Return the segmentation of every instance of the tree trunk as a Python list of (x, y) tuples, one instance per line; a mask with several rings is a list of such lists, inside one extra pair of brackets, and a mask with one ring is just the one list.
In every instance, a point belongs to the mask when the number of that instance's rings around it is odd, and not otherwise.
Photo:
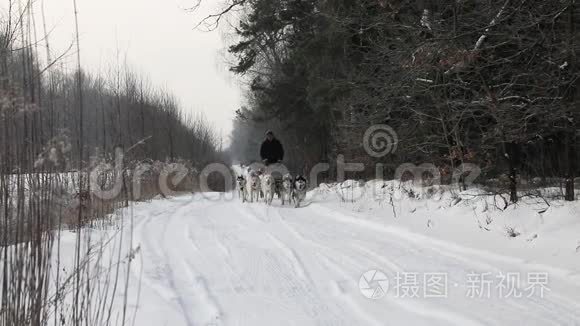
[[(566, 134), (565, 154), (567, 163), (565, 181), (565, 201), (575, 201), (575, 185), (574, 185), (576, 162), (577, 156), (575, 151), (576, 147), (576, 132), (574, 116), (572, 108), (568, 115), (569, 130)], [(574, 50), (575, 46), (574, 38), (576, 37), (575, 10), (574, 1), (571, 1), (569, 10), (570, 40), (569, 47), (570, 58), (572, 69), (576, 69), (577, 65), (576, 55)], [(576, 105), (576, 92), (573, 91), (571, 100), (572, 105)], [(577, 90), (579, 89), (577, 80), (572, 85), (572, 90)]]
[(516, 167), (517, 153), (516, 144), (512, 143), (506, 144), (506, 149), (505, 153), (507, 154), (508, 165), (509, 173), (508, 172), (509, 184), (510, 200), (513, 204), (518, 202), (517, 187), (517, 171)]
[(575, 149), (575, 135), (568, 133), (566, 140), (566, 153), (567, 169), (565, 179), (565, 201), (575, 201), (575, 186), (574, 182), (575, 178), (576, 156)]

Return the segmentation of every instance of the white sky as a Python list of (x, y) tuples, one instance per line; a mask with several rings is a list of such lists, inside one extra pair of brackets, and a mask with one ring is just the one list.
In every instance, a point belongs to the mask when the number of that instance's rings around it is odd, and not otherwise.
[[(220, 7), (221, 0), (205, 0), (206, 6), (196, 13), (188, 13), (183, 9), (191, 6), (194, 0), (77, 0), (80, 26), (82, 65), (86, 70), (106, 72), (110, 64), (115, 64), (118, 56), (121, 63), (127, 62), (133, 69), (149, 78), (154, 85), (164, 87), (180, 101), (184, 110), (192, 112), (204, 112), (208, 119), (227, 140), (232, 128), (232, 120), (235, 110), (240, 107), (242, 95), (235, 76), (229, 72), (224, 60), (224, 47), (220, 31), (204, 32), (193, 29), (203, 14)], [(50, 35), (51, 51), (54, 57), (69, 47), (74, 40), (74, 13), (72, 0), (35, 0), (35, 16), (40, 17), (41, 1), (44, 1), (47, 25)], [(71, 64), (76, 59), (72, 55), (65, 60)]]

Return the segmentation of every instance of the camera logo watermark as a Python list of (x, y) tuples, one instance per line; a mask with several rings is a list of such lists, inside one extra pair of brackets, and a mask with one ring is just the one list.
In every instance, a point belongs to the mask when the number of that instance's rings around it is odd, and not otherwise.
[(363, 146), (367, 154), (375, 158), (380, 158), (396, 152), (399, 140), (398, 135), (394, 129), (387, 125), (375, 125), (367, 129), (363, 138)]
[(377, 270), (370, 270), (362, 275), (359, 281), (359, 288), (362, 295), (369, 299), (378, 300), (383, 298), (387, 294), (389, 287), (389, 282), (388, 278), (384, 272)]

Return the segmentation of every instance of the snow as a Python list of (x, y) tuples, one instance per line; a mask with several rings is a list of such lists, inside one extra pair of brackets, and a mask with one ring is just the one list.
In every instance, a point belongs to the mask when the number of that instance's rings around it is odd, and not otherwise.
[[(397, 324), (420, 325), (496, 325), (505, 324), (548, 325), (573, 325), (580, 320), (580, 233), (580, 203), (548, 202), (531, 198), (503, 210), (503, 201), (475, 189), (457, 193), (441, 186), (427, 190), (400, 183), (378, 181), (349, 183), (322, 185), (309, 193), (305, 207), (298, 209), (281, 206), (277, 199), (271, 207), (262, 203), (244, 204), (230, 196), (214, 193), (190, 195), (135, 204), (131, 209), (135, 225), (132, 242), (127, 248), (137, 248), (130, 275), (128, 306), (135, 325), (380, 325)], [(378, 275), (384, 272), (390, 285), (385, 294), (369, 300), (359, 288), (362, 275)], [(433, 274), (446, 276), (447, 296), (427, 297), (425, 279)], [(471, 297), (473, 275), (490, 275), (493, 284), (490, 296)], [(530, 295), (526, 289), (532, 284), (527, 277), (539, 273), (549, 275), (544, 296)], [(522, 277), (518, 285), (501, 289), (502, 278), (508, 275)], [(498, 291), (515, 291), (512, 296), (502, 295)], [(417, 297), (405, 297), (405, 290), (412, 295), (415, 288)], [(509, 237), (509, 228), (519, 236)]]

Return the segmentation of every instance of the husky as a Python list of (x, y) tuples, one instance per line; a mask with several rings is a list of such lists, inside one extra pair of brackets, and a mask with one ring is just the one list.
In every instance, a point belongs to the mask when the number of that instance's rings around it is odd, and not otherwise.
[(273, 176), (269, 174), (265, 174), (264, 176), (263, 174), (261, 181), (262, 181), (261, 188), (264, 195), (264, 199), (267, 204), (271, 205), (272, 202), (274, 197), (275, 189), (275, 181)]
[(295, 205), (296, 208), (300, 207), (300, 205), (304, 200), (306, 196), (307, 190), (307, 182), (306, 178), (300, 175), (294, 179), (293, 186), (292, 198), (293, 198)]
[(243, 203), (245, 203), (247, 199), (247, 182), (244, 176), (238, 176), (237, 179), (237, 185), (239, 197), (241, 198)]
[(292, 176), (290, 174), (286, 174), (282, 179), (281, 187), (280, 192), (280, 197), (282, 201), (282, 206), (283, 204), (284, 206), (287, 201), (290, 205), (292, 203), (293, 189), (294, 189)]
[(258, 174), (254, 172), (251, 172), (248, 178), (247, 183), (247, 191), (249, 195), (250, 199), (250, 202), (254, 203), (254, 197), (257, 202), (259, 200), (260, 196), (261, 189), (260, 178)]

